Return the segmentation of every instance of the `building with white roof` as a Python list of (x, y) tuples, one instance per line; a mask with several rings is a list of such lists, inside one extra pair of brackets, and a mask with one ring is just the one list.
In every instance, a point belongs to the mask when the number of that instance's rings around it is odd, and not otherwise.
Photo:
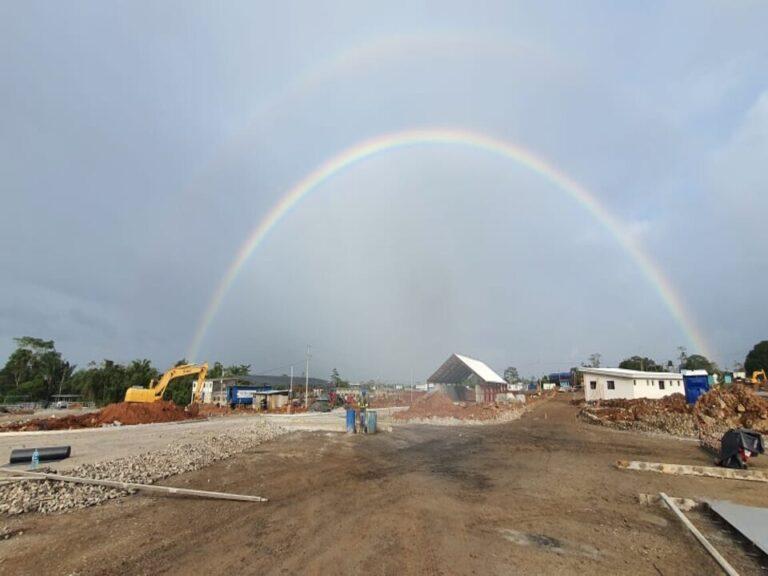
[(457, 354), (452, 354), (435, 372), (427, 381), (427, 383), (444, 388), (448, 387), (467, 386), (474, 386), (476, 401), (493, 402), (497, 394), (505, 392), (507, 383), (501, 376), (480, 360)]
[(602, 368), (580, 367), (578, 372), (582, 375), (586, 401), (645, 398), (656, 399), (676, 393), (685, 394), (682, 374), (666, 372), (649, 372), (618, 368)]

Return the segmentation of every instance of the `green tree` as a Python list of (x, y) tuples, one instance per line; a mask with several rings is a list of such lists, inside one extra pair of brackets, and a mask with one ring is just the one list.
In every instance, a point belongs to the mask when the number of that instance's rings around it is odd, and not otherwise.
[(86, 369), (76, 372), (67, 382), (67, 392), (81, 394), (84, 400), (94, 402), (101, 405), (123, 401), (127, 389), (134, 386), (141, 387), (148, 387), (153, 379), (158, 378), (158, 372), (147, 359), (135, 360), (126, 366), (107, 359), (100, 364), (91, 362)]
[(718, 372), (718, 366), (705, 357), (705, 356), (697, 354), (693, 354), (686, 357), (681, 369), (690, 370), (705, 370), (711, 374)]
[(511, 384), (519, 382), (520, 380), (519, 374), (517, 368), (513, 367), (514, 366), (510, 366), (505, 369), (503, 378), (506, 382)]
[(219, 378), (223, 377), (224, 373), (224, 368), (221, 362), (216, 361), (211, 369), (209, 370), (208, 375), (209, 378)]
[(627, 369), (654, 372), (664, 372), (664, 367), (658, 364), (650, 358), (637, 356), (633, 356), (620, 362), (618, 367)]
[(227, 377), (246, 376), (250, 374), (251, 364), (241, 364), (239, 365), (232, 365), (225, 368), (223, 372), (223, 376)]
[(744, 368), (748, 375), (751, 375), (754, 370), (768, 370), (768, 340), (763, 340), (755, 345), (747, 355), (744, 364)]
[(1, 372), (0, 385), (0, 395), (4, 396), (6, 400), (23, 399), (34, 401), (43, 400), (50, 400), (51, 396), (57, 392), (65, 380), (71, 376), (75, 367), (63, 360), (60, 353), (56, 351), (54, 341), (26, 336), (14, 339), (17, 347), (8, 359)]
[[(192, 392), (193, 384), (196, 380), (197, 376), (193, 375), (188, 375), (174, 379), (169, 383), (163, 396), (164, 400), (171, 400), (176, 404), (180, 406), (185, 406), (190, 403), (192, 396)], [(174, 367), (182, 366), (189, 363), (184, 357), (175, 363)]]
[(333, 368), (329, 383), (329, 388), (345, 388), (349, 383), (341, 378), (337, 369)]

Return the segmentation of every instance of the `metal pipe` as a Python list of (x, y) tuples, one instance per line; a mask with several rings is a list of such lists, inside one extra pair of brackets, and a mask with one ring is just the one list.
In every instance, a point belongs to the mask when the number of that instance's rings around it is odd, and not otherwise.
[(662, 491), (659, 495), (673, 512), (682, 522), (712, 557), (721, 567), (728, 576), (739, 576), (738, 572), (730, 565), (727, 561), (709, 542), (703, 535), (679, 509), (672, 499), (664, 493)]
[(143, 484), (127, 482), (67, 476), (50, 473), (44, 473), (0, 468), (2, 472), (17, 476), (28, 476), (24, 479), (46, 479), (74, 483), (104, 486), (129, 490), (140, 490), (209, 498), (240, 501), (267, 502), (267, 498), (256, 496), (217, 492)]

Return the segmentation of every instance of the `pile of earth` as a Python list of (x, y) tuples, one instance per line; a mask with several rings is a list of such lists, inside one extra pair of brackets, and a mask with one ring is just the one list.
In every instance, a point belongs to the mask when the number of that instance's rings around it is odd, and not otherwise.
[(455, 402), (451, 400), (449, 396), (440, 391), (433, 391), (416, 400), (408, 409), (394, 414), (393, 419), (403, 421), (420, 421), (434, 419), (454, 419), (468, 421), (489, 421), (515, 417), (523, 411), (523, 405), (519, 403), (491, 403)]
[(151, 403), (143, 403), (123, 402), (108, 405), (99, 411), (87, 414), (45, 418), (16, 423), (11, 423), (0, 426), (0, 432), (13, 431), (34, 431), (91, 428), (109, 425), (131, 425), (147, 423), (168, 422), (184, 420), (196, 417), (170, 401), (159, 401)]
[(398, 394), (379, 396), (373, 398), (370, 403), (370, 408), (381, 408), (409, 406), (427, 394), (423, 391), (405, 391)]
[(590, 422), (615, 428), (667, 433), (679, 436), (699, 437), (703, 444), (715, 450), (719, 450), (719, 440), (729, 428), (751, 428), (761, 432), (768, 432), (768, 401), (743, 385), (736, 384), (728, 388), (715, 388), (700, 397), (695, 405), (688, 405), (683, 394), (675, 394), (659, 399), (642, 399), (601, 401), (583, 408), (580, 414), (582, 418)]
[(750, 428), (762, 433), (768, 433), (768, 400), (758, 395), (752, 389), (740, 384), (736, 384), (731, 387), (714, 389), (701, 396), (698, 400), (693, 410), (696, 420), (701, 444), (715, 452), (719, 452), (720, 440), (725, 432), (732, 428)]
[(673, 394), (660, 399), (636, 399), (628, 400), (622, 399), (601, 401), (593, 406), (585, 406), (580, 415), (587, 420), (620, 429), (667, 433), (672, 435), (693, 437), (697, 436), (695, 419), (691, 406), (687, 404), (683, 394)]

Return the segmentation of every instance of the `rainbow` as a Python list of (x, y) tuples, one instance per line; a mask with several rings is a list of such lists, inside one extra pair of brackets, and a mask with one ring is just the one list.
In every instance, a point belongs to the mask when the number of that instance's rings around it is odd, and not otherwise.
[(360, 142), (325, 161), (293, 186), (258, 223), (241, 247), (217, 287), (196, 329), (186, 357), (192, 362), (197, 357), (204, 338), (230, 288), (250, 256), (272, 230), (304, 196), (343, 170), (374, 155), (392, 150), (421, 145), (456, 145), (488, 152), (511, 160), (533, 171), (574, 199), (604, 225), (633, 260), (657, 292), (694, 349), (710, 357), (705, 339), (688, 313), (682, 300), (669, 280), (657, 264), (643, 250), (618, 219), (605, 208), (591, 192), (544, 160), (515, 144), (475, 132), (457, 129), (417, 129), (385, 134)]

